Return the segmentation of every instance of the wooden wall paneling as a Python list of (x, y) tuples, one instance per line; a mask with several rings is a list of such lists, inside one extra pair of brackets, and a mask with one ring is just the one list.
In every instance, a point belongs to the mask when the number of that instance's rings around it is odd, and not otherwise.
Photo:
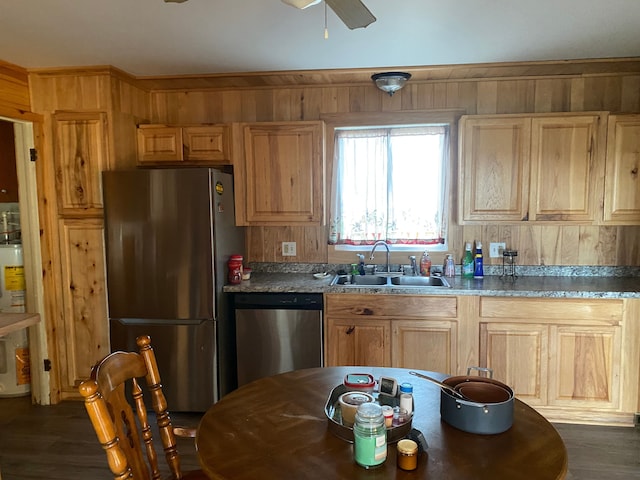
[(547, 79), (535, 79), (534, 108), (536, 113), (561, 112), (570, 110), (570, 97), (571, 83), (569, 79), (552, 78)]
[(563, 250), (562, 235), (563, 226), (547, 225), (539, 227), (541, 231), (540, 258), (541, 265), (554, 265), (561, 264), (562, 260), (561, 254)]
[(220, 111), (218, 115), (218, 123), (225, 123), (238, 122), (243, 120), (242, 100), (243, 96), (242, 92), (238, 91), (225, 91), (221, 97), (221, 104)]
[(565, 225), (561, 227), (561, 233), (562, 237), (560, 243), (560, 249), (558, 255), (562, 263), (567, 261), (566, 265), (579, 265), (580, 226)]
[(584, 226), (580, 226), (579, 229), (578, 258), (577, 265), (598, 265), (599, 235), (599, 227)]
[(540, 237), (541, 235), (540, 226), (531, 226), (528, 225), (520, 227), (520, 236), (519, 257), (522, 250), (523, 265), (541, 265), (540, 254), (540, 244), (541, 242)]
[(515, 113), (534, 112), (535, 84), (533, 80), (523, 79), (525, 80), (503, 80), (498, 82), (497, 99), (497, 113)]
[(478, 97), (478, 86), (479, 82), (469, 81), (462, 81), (459, 83), (458, 96), (458, 103), (457, 107), (463, 110), (467, 114), (477, 114), (477, 104), (476, 100)]
[(616, 112), (620, 111), (621, 101), (621, 77), (617, 76), (594, 76), (585, 78), (585, 110), (604, 110)]
[(640, 226), (617, 226), (618, 231), (616, 249), (616, 265), (629, 266), (640, 266), (640, 242), (637, 240), (640, 239)]
[(477, 110), (477, 114), (494, 114), (498, 112), (497, 108), (498, 106), (498, 81), (494, 80), (486, 81), (479, 80), (478, 85)]
[(587, 110), (585, 106), (585, 78), (581, 77), (571, 79), (570, 107), (570, 111), (575, 112), (579, 112)]
[(421, 83), (417, 84), (409, 85), (408, 86), (416, 91), (416, 108), (425, 110), (434, 108), (434, 83), (430, 82), (426, 83)]
[(616, 247), (617, 243), (618, 227), (612, 226), (605, 226), (597, 228), (599, 237), (598, 242), (598, 252), (597, 263), (592, 263), (592, 265), (609, 265), (613, 266), (617, 265), (616, 260)]
[(623, 77), (621, 87), (622, 90), (621, 95), (621, 112), (640, 112), (640, 75), (629, 75)]
[(262, 89), (264, 90), (258, 90), (254, 92), (255, 100), (256, 121), (260, 122), (265, 121), (274, 121), (273, 111), (274, 113), (274, 96), (272, 90)]
[(329, 226), (320, 226), (318, 227), (303, 227), (304, 239), (304, 243), (305, 261), (312, 263), (328, 263), (328, 255), (327, 242), (329, 230)]
[(433, 104), (433, 108), (437, 109), (441, 109), (446, 107), (447, 103), (447, 82), (438, 82), (434, 84), (434, 91)]
[(106, 292), (106, 273), (104, 260), (103, 223), (102, 219), (61, 219), (60, 225), (62, 256), (63, 295), (64, 313), (64, 330), (67, 356), (66, 361), (66, 374), (62, 376), (70, 383), (61, 386), (63, 397), (72, 398), (78, 396), (77, 387), (80, 381), (89, 377), (91, 366), (109, 352), (109, 340)]
[(276, 121), (294, 121), (301, 120), (297, 106), (300, 105), (299, 99), (297, 95), (299, 89), (278, 89), (273, 92), (274, 101), (273, 110), (273, 119)]
[(323, 94), (322, 89), (316, 88), (306, 88), (301, 90), (301, 120), (320, 120), (320, 114), (323, 110)]
[(321, 112), (326, 113), (334, 113), (339, 111), (338, 107), (339, 103), (340, 103), (338, 99), (339, 96), (338, 91), (344, 96), (347, 89), (342, 88), (332, 87), (325, 87), (321, 89)]

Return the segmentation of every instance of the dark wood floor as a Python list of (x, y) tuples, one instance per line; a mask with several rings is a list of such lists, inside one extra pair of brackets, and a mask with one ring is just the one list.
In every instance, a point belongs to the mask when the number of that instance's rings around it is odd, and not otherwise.
[[(3, 480), (36, 480), (76, 479), (111, 480), (104, 453), (98, 443), (83, 406), (81, 402), (66, 402), (53, 406), (32, 406), (29, 397), (0, 399), (0, 470)], [(604, 427), (558, 424), (556, 427), (566, 444), (569, 456), (569, 480), (640, 480), (640, 428)], [(184, 470), (199, 468), (192, 439), (178, 439)], [(188, 426), (197, 426), (198, 415), (172, 414), (173, 423)]]

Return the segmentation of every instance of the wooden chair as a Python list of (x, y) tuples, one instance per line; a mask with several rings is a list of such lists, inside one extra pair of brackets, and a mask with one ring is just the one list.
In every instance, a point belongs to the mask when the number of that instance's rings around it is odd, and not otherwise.
[[(145, 377), (157, 423), (161, 441), (168, 466), (171, 473), (170, 479), (182, 479), (186, 480), (207, 479), (206, 475), (200, 470), (184, 474), (180, 471), (180, 460), (176, 446), (175, 433), (169, 416), (156, 361), (149, 336), (141, 336), (136, 339), (140, 352), (114, 352), (107, 356), (92, 368), (91, 377), (79, 386), (79, 391), (85, 400), (85, 406), (99, 441), (106, 453), (108, 464), (116, 480), (127, 479), (145, 480), (161, 478), (158, 466), (158, 458), (153, 444), (152, 433), (143, 399), (143, 395), (138, 378)], [(125, 387), (126, 383), (131, 383), (131, 391), (137, 418), (125, 395)]]

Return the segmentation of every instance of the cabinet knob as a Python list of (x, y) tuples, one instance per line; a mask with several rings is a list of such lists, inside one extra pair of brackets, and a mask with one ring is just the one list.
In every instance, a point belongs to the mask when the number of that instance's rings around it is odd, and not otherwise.
[(348, 335), (352, 334), (355, 330), (355, 326), (351, 326), (346, 330), (346, 334)]

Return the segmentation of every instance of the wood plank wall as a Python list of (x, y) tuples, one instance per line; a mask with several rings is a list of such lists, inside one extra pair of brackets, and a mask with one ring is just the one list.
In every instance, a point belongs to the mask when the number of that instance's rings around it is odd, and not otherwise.
[[(542, 77), (468, 78), (457, 80), (412, 81), (392, 97), (382, 93), (370, 83), (349, 84), (228, 89), (193, 89), (152, 91), (152, 123), (207, 123), (249, 121), (317, 120), (324, 114), (362, 112), (396, 112), (432, 109), (462, 109), (469, 114), (570, 112), (607, 110), (613, 112), (640, 113), (640, 75), (624, 73), (600, 73), (591, 75), (547, 75)], [(458, 226), (453, 218), (450, 224), (450, 248), (459, 263), (466, 241), (480, 240), (487, 244), (493, 241), (505, 241), (509, 247), (519, 250), (518, 263), (528, 265), (640, 265), (640, 226), (608, 227), (563, 225), (553, 226), (520, 225), (512, 226), (488, 225), (480, 226)], [(324, 262), (328, 260), (326, 243), (327, 229), (303, 227), (251, 227), (248, 232), (247, 260), (259, 262)], [(282, 241), (297, 241), (299, 255), (295, 258), (279, 256), (279, 246)], [(488, 264), (502, 261), (487, 258)]]

